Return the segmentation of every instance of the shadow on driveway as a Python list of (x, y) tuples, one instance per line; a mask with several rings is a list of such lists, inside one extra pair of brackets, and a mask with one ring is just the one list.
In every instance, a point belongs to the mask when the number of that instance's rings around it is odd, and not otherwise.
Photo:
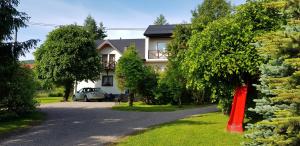
[[(217, 111), (216, 106), (210, 106), (193, 109), (182, 110), (171, 112), (135, 112), (117, 111), (109, 109), (115, 104), (112, 102), (91, 102), (87, 103), (81, 102), (71, 102), (69, 103), (61, 103), (42, 105), (41, 110), (47, 114), (47, 120), (41, 124), (30, 129), (25, 132), (0, 141), (0, 145), (9, 146), (67, 146), (80, 145), (84, 146), (101, 145), (115, 141), (120, 137), (146, 128), (147, 127), (172, 121), (196, 114), (199, 114)], [(206, 124), (204, 123), (182, 123), (185, 124)]]

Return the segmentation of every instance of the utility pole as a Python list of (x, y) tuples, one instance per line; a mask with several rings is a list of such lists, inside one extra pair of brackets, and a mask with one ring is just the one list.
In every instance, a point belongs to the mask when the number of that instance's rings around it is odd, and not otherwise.
[(12, 56), (14, 60), (15, 54), (14, 53), (16, 45), (17, 45), (17, 31), (18, 33), (17, 27), (15, 27), (15, 31), (14, 42), (12, 49)]
[(14, 42), (17, 43), (17, 34), (18, 30), (16, 26), (15, 29), (15, 35)]

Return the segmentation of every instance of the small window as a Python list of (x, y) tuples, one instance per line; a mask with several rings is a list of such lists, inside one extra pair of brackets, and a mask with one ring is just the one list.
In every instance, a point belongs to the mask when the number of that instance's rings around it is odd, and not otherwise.
[(113, 86), (113, 76), (102, 76), (102, 86)]
[(115, 54), (110, 54), (109, 57), (109, 62), (114, 62), (115, 60)]
[(108, 58), (108, 54), (102, 54), (102, 62), (107, 62)]

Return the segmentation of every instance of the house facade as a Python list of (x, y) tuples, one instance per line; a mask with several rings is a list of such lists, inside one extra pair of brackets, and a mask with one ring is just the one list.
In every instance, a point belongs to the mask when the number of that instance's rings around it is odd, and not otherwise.
[(125, 92), (118, 89), (117, 82), (115, 77), (115, 73), (114, 73), (117, 61), (121, 57), (124, 52), (130, 45), (134, 45), (139, 55), (146, 65), (151, 65), (155, 70), (160, 71), (164, 71), (167, 61), (168, 61), (167, 57), (167, 44), (171, 39), (172, 33), (176, 25), (150, 25), (144, 33), (145, 38), (141, 39), (124, 39), (106, 40), (102, 40), (96, 41), (97, 51), (101, 57), (104, 70), (100, 75), (99, 80), (93, 82), (91, 81), (82, 81), (76, 82), (74, 89), (75, 92), (85, 87), (100, 88), (107, 93), (116, 94), (120, 94)]

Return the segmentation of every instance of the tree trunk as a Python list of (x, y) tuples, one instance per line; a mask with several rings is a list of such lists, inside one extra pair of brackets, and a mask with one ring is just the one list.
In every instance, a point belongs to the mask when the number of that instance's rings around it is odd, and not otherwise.
[(74, 81), (66, 81), (64, 87), (65, 87), (64, 94), (64, 101), (68, 101), (69, 96), (72, 88), (73, 82)]
[(129, 98), (128, 103), (129, 101), (129, 106), (132, 107), (133, 105), (134, 95), (130, 90), (129, 94)]
[[(202, 95), (201, 102), (200, 104), (203, 104), (205, 101), (205, 89), (204, 87)], [(199, 103), (198, 102), (198, 104), (199, 104)]]
[(182, 104), (181, 97), (179, 97), (178, 100), (179, 107), (182, 107)]

